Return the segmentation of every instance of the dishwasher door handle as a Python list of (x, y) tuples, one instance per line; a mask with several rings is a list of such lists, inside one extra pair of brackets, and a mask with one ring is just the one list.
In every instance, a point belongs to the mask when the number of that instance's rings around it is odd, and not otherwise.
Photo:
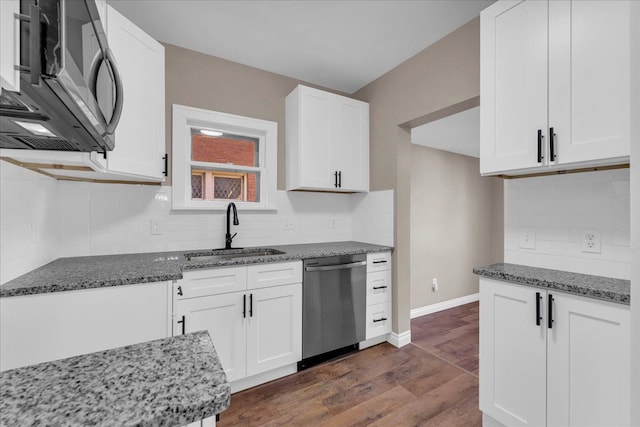
[(357, 262), (343, 264), (338, 264), (322, 266), (311, 266), (305, 267), (305, 272), (322, 271), (328, 271), (335, 270), (348, 269), (366, 265), (366, 261), (361, 261)]

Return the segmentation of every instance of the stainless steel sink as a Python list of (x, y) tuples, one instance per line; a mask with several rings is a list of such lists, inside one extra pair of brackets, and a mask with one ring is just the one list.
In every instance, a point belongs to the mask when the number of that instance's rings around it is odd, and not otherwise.
[(184, 254), (187, 261), (197, 261), (201, 262), (210, 261), (218, 261), (250, 257), (257, 257), (270, 256), (284, 254), (284, 252), (269, 248), (261, 248), (259, 249), (252, 248), (248, 249), (224, 249), (208, 251), (187, 253)]

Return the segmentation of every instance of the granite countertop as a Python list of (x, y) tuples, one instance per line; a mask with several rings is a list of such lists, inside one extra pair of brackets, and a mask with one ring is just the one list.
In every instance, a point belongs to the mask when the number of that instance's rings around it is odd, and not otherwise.
[(630, 281), (626, 280), (607, 277), (590, 275), (505, 263), (499, 263), (473, 268), (474, 273), (484, 277), (511, 282), (519, 284), (556, 290), (587, 297), (628, 305), (630, 304)]
[(225, 410), (230, 405), (230, 387), (208, 333), (202, 331), (188, 334), (20, 368), (0, 373), (0, 426), (32, 425), (63, 426), (84, 425), (107, 426), (162, 426), (183, 425), (212, 416)]
[(269, 246), (264, 248), (275, 249), (285, 253), (277, 255), (237, 258), (222, 260), (194, 261), (186, 261), (185, 253), (207, 254), (211, 251), (202, 250), (80, 257), (60, 258), (8, 282), (0, 286), (0, 297), (6, 297), (125, 285), (175, 280), (182, 279), (183, 270), (263, 263), (282, 262), (328, 256), (391, 251), (392, 247), (350, 241), (340, 242)]

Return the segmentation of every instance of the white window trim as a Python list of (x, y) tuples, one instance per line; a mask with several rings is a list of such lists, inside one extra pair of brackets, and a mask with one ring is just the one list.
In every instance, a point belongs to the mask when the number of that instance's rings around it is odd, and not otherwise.
[(230, 201), (210, 200), (191, 200), (191, 128), (196, 127), (214, 128), (231, 133), (236, 133), (255, 137), (259, 139), (260, 191), (259, 202), (253, 202), (233, 201), (239, 210), (276, 210), (277, 172), (277, 123), (269, 121), (174, 104), (173, 108), (172, 133), (172, 210), (225, 210)]

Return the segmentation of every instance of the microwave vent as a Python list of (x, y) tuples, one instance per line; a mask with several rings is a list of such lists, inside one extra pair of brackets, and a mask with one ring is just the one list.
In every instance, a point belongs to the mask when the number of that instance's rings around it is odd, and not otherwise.
[(71, 142), (65, 139), (61, 138), (54, 138), (46, 137), (48, 138), (28, 137), (20, 137), (19, 140), (24, 143), (30, 146), (34, 149), (41, 150), (75, 151), (79, 151), (77, 146)]

